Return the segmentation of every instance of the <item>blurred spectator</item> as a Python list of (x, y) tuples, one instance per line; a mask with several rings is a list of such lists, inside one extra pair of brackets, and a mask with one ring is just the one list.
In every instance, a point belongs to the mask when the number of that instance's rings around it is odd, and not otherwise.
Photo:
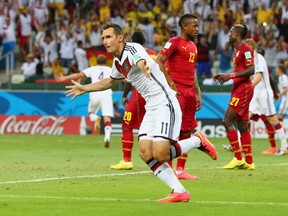
[(46, 4), (43, 4), (43, 0), (39, 0), (35, 2), (34, 1), (33, 10), (33, 15), (32, 15), (34, 19), (34, 22), (36, 22), (42, 25), (44, 25), (48, 20), (48, 18), (49, 12)]
[(92, 23), (92, 28), (88, 38), (89, 38), (90, 46), (91, 48), (95, 48), (102, 45), (101, 30), (99, 26), (99, 23), (94, 23), (93, 25)]
[[(14, 53), (16, 42), (15, 27), (15, 23), (12, 21), (11, 21), (9, 17), (6, 17), (5, 19), (5, 23), (3, 26), (3, 42), (2, 47), (3, 45), (2, 52), (2, 56), (10, 52), (13, 52), (13, 58), (12, 56), (13, 62), (12, 64), (14, 69), (15, 65), (15, 58)], [(0, 62), (0, 67), (3, 69), (7, 68), (6, 67), (6, 58), (3, 58)]]
[(143, 19), (143, 22), (138, 24), (138, 26), (145, 36), (145, 37), (147, 41), (146, 43), (149, 48), (153, 47), (154, 45), (154, 27), (151, 20), (149, 20), (151, 19), (147, 17)]
[(53, 64), (52, 65), (52, 72), (54, 76), (60, 76), (64, 74), (63, 72), (63, 68), (61, 63), (61, 59), (60, 58), (56, 58)]
[(126, 24), (125, 20), (120, 13), (120, 10), (118, 8), (114, 8), (113, 13), (112, 11), (111, 22), (118, 24), (122, 28), (123, 28), (127, 25)]
[(75, 50), (74, 55), (75, 53), (75, 58), (78, 66), (78, 70), (81, 72), (85, 71), (83, 70), (89, 67), (88, 62), (86, 52), (83, 48), (83, 43), (82, 41), (78, 41), (77, 44), (77, 48)]
[(99, 5), (99, 19), (100, 23), (106, 22), (104, 21), (108, 18), (106, 17), (111, 17), (111, 11), (109, 3), (109, 1), (107, 0), (108, 1), (104, 0), (100, 0)]
[(232, 71), (231, 62), (233, 55), (233, 50), (231, 48), (229, 43), (226, 43), (225, 47), (224, 49), (220, 48), (218, 49), (219, 57), (220, 61), (218, 71), (217, 73), (231, 73)]
[(124, 31), (124, 35), (127, 41), (131, 41), (132, 36), (137, 29), (137, 25), (136, 27), (135, 22), (133, 22), (132, 18), (127, 17), (129, 18), (127, 18), (128, 25), (124, 28), (123, 33)]
[(25, 76), (26, 81), (28, 78), (33, 76), (36, 75), (36, 70), (37, 60), (34, 59), (34, 55), (32, 53), (28, 53), (30, 54), (27, 54), (26, 58), (26, 62), (23, 63), (21, 69), (21, 71)]
[(48, 67), (48, 66), (52, 67), (55, 61), (58, 57), (57, 46), (56, 42), (53, 38), (50, 32), (46, 32), (44, 41), (40, 44), (42, 51), (43, 49), (44, 57), (44, 67)]
[(218, 39), (217, 43), (219, 48), (224, 49), (227, 42), (229, 42), (229, 30), (230, 28), (225, 23), (220, 20), (219, 19), (218, 25), (219, 23), (219, 30)]
[(171, 11), (167, 13), (169, 13), (169, 16), (166, 22), (167, 26), (168, 27), (170, 31), (176, 31), (178, 36), (180, 33), (180, 27), (178, 26), (179, 20), (180, 18), (176, 12), (177, 11)]
[(207, 36), (205, 35), (200, 35), (199, 37), (199, 41), (197, 44), (197, 50), (198, 54), (197, 59), (197, 76), (202, 77), (211, 77), (211, 66), (209, 60), (209, 48), (207, 42)]
[(23, 6), (22, 5), (19, 9), (20, 12), (19, 21), (17, 25), (18, 31), (19, 45), (20, 51), (22, 56), (22, 60), (26, 59), (25, 58), (25, 57), (29, 51), (29, 46), (30, 38), (32, 31), (32, 18), (29, 11)]
[(75, 39), (72, 34), (71, 32), (67, 32), (65, 36), (64, 34), (60, 39), (60, 49), (61, 63), (63, 67), (69, 68), (71, 64), (74, 57), (74, 50), (76, 47), (76, 43)]
[(33, 50), (33, 53), (37, 63), (36, 64), (36, 75), (40, 77), (42, 77), (44, 73), (43, 72), (44, 60), (44, 56), (39, 47), (35, 46)]

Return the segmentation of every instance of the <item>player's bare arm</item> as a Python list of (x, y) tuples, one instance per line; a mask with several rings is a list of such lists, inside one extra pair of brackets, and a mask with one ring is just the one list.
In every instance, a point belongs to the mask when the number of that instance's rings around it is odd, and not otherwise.
[(54, 77), (57, 83), (58, 82), (64, 82), (68, 80), (78, 80), (78, 79), (86, 77), (84, 73), (82, 72), (78, 73), (76, 73), (65, 76), (61, 75), (62, 76), (54, 76)]
[(243, 71), (238, 73), (224, 74), (215, 74), (213, 77), (214, 80), (218, 80), (219, 81), (221, 85), (231, 79), (238, 78), (240, 78), (249, 77), (254, 74), (254, 65), (250, 65)]
[(288, 87), (285, 87), (282, 92), (278, 95), (278, 100), (280, 98), (288, 92)]
[(165, 61), (167, 60), (166, 56), (162, 55), (164, 54), (159, 53), (157, 56), (155, 61), (159, 66), (161, 70), (164, 74), (167, 82), (170, 88), (175, 91), (178, 92), (176, 86), (174, 82), (171, 78), (165, 66), (164, 65)]
[(255, 75), (254, 79), (252, 80), (252, 84), (254, 87), (262, 80), (263, 74), (262, 72), (257, 72)]
[(194, 85), (196, 94), (196, 104), (197, 102), (196, 106), (197, 110), (200, 110), (202, 106), (202, 94), (198, 81), (197, 74), (195, 73)]
[(69, 89), (64, 93), (68, 96), (66, 97), (72, 96), (72, 99), (70, 100), (74, 100), (76, 97), (88, 92), (103, 91), (111, 88), (117, 86), (120, 81), (121, 80), (116, 80), (111, 78), (107, 78), (98, 82), (85, 85), (81, 85), (81, 84), (73, 80), (72, 79), (72, 83), (75, 85), (67, 86), (64, 88)]
[(147, 61), (143, 59), (139, 61), (138, 61), (136, 66), (141, 69), (141, 70), (145, 75), (148, 79), (151, 79), (150, 75), (151, 73), (151, 67)]
[(130, 91), (131, 91), (132, 87), (132, 85), (130, 83), (126, 82), (125, 85), (122, 96), (122, 104), (124, 107), (125, 109), (128, 102), (128, 100), (127, 96)]

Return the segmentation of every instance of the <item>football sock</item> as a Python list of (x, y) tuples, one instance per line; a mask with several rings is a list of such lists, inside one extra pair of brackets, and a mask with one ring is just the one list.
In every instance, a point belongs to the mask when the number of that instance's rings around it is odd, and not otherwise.
[(186, 190), (177, 178), (174, 173), (171, 167), (166, 163), (161, 163), (152, 158), (153, 159), (148, 160), (146, 163), (153, 172), (155, 176), (156, 176), (169, 187), (173, 190), (173, 192), (183, 193), (187, 191)]
[(133, 129), (127, 128), (122, 128), (122, 144), (123, 160), (126, 162), (131, 162), (131, 157), (133, 145), (134, 139), (133, 133)]
[(285, 151), (286, 150), (288, 146), (287, 145), (287, 141), (286, 139), (284, 130), (280, 122), (276, 123), (275, 125), (273, 125), (276, 131), (275, 133), (277, 138), (280, 140), (281, 144), (281, 150)]
[(201, 147), (200, 146), (201, 141), (199, 137), (195, 136), (191, 136), (190, 138), (183, 140), (176, 142), (178, 143), (171, 144), (170, 149), (170, 158), (173, 159), (188, 153), (191, 149), (197, 148)]
[[(238, 135), (238, 133), (236, 129), (232, 130), (230, 130), (227, 132), (227, 136), (230, 143), (233, 151), (234, 153), (234, 158), (235, 156), (238, 160), (242, 160), (241, 150), (239, 146)], [(243, 145), (242, 141), (241, 139), (242, 147)]]
[(271, 147), (276, 147), (275, 134), (275, 130), (273, 126), (269, 123), (264, 122), (266, 127), (266, 131), (268, 135), (268, 137)]
[[(185, 166), (188, 156), (189, 155), (185, 154), (183, 155), (179, 157), (178, 157), (177, 161), (176, 172), (179, 171), (180, 171), (184, 170)], [(187, 139), (191, 137), (191, 133), (187, 133), (186, 131), (186, 133), (181, 131), (180, 134), (179, 140), (182, 140)]]
[(245, 155), (245, 160), (248, 164), (252, 164), (253, 162), (252, 153), (252, 149), (251, 142), (252, 144), (251, 136), (250, 132), (248, 132), (241, 134), (241, 135), (240, 139), (242, 144), (242, 149)]
[(112, 131), (112, 126), (111, 122), (105, 122), (104, 125), (104, 132), (105, 134), (104, 141), (108, 140), (109, 142), (110, 140), (111, 133)]

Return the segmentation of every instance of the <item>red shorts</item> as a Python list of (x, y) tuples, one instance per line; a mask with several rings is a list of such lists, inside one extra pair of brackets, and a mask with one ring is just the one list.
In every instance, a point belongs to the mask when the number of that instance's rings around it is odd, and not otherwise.
[(20, 36), (19, 39), (19, 46), (22, 48), (24, 48), (24, 46), (27, 40), (28, 41), (30, 37), (31, 36)]
[(139, 129), (141, 123), (145, 114), (145, 105), (146, 103), (142, 96), (138, 93), (136, 89), (133, 88), (131, 96), (128, 102), (128, 104), (124, 113), (122, 124), (122, 127), (125, 128)]
[(196, 96), (194, 88), (187, 88), (187, 86), (176, 86), (179, 93), (177, 97), (181, 108), (182, 114), (182, 119), (181, 130), (186, 131), (192, 130), (196, 128), (197, 126), (196, 114), (197, 108)]
[(231, 94), (231, 98), (229, 104), (229, 105), (239, 116), (238, 120), (242, 120), (246, 121), (249, 120), (249, 105), (251, 100), (253, 96), (254, 91), (252, 85), (246, 84), (241, 86), (242, 88), (237, 87), (237, 91), (233, 90)]

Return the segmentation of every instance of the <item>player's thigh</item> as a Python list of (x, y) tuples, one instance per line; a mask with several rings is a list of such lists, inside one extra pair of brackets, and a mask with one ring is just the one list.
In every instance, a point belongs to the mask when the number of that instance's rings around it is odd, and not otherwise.
[(182, 93), (178, 96), (178, 100), (181, 108), (182, 114), (182, 121), (181, 130), (186, 131), (195, 129), (197, 127), (197, 123), (195, 115), (196, 114), (197, 104), (196, 100), (195, 91), (191, 89), (188, 89)]
[(179, 136), (182, 115), (179, 104), (178, 103), (174, 106), (171, 104), (168, 106), (164, 104), (163, 106), (157, 107), (157, 109), (148, 109), (145, 114), (139, 130), (139, 135), (146, 135), (149, 137), (161, 137), (170, 140), (178, 140)]
[(101, 98), (101, 106), (102, 116), (107, 116), (114, 117), (113, 103), (112, 96), (113, 95), (107, 95), (102, 97)]
[(88, 105), (88, 113), (96, 113), (100, 110), (101, 104), (101, 100), (96, 98), (90, 98)]

